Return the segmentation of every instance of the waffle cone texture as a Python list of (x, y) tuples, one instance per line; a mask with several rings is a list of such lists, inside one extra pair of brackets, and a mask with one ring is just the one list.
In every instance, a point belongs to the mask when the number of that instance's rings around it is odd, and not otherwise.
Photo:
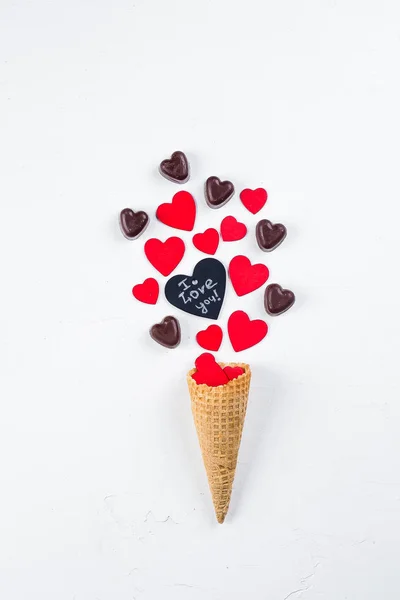
[(244, 370), (244, 374), (222, 386), (210, 387), (204, 384), (198, 385), (191, 376), (196, 370), (192, 369), (187, 375), (192, 411), (214, 506), (216, 517), (219, 523), (223, 523), (229, 508), (230, 501), (248, 400), (251, 372), (249, 365), (240, 363), (219, 363), (221, 367), (230, 366), (241, 366)]

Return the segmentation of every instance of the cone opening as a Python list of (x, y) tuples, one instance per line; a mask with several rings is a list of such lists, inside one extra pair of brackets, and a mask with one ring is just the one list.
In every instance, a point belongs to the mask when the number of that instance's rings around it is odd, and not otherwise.
[(251, 374), (250, 367), (247, 363), (238, 363), (232, 362), (228, 363), (218, 362), (219, 365), (223, 368), (227, 366), (234, 367), (240, 367), (244, 369), (244, 373), (226, 383), (222, 385), (216, 386), (209, 386), (206, 384), (199, 384), (191, 377), (196, 371), (195, 367), (189, 371), (187, 375), (196, 387), (206, 390), (214, 390), (222, 388), (228, 388), (229, 386), (236, 385), (240, 380), (245, 378)]

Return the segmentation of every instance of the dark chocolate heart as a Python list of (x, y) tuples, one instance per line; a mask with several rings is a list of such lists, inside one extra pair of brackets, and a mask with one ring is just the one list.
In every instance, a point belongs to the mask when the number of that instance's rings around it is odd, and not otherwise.
[(279, 284), (269, 284), (266, 288), (264, 296), (264, 304), (266, 312), (271, 315), (279, 315), (290, 309), (293, 305), (295, 301), (295, 295), (291, 290), (283, 289)]
[(181, 338), (181, 334), (179, 322), (174, 316), (167, 316), (159, 323), (153, 325), (150, 330), (150, 335), (153, 340), (165, 347), (171, 349), (175, 348), (180, 344)]
[(189, 166), (187, 158), (185, 154), (181, 151), (177, 151), (172, 154), (170, 159), (166, 159), (161, 162), (159, 169), (161, 174), (166, 178), (171, 181), (178, 183), (185, 183), (189, 178)]
[(229, 181), (221, 181), (218, 177), (212, 176), (207, 179), (205, 186), (205, 198), (207, 203), (210, 208), (219, 208), (225, 205), (230, 199), (234, 193), (234, 185)]
[(174, 306), (190, 314), (210, 319), (217, 319), (221, 309), (224, 297), (226, 284), (226, 273), (225, 268), (221, 262), (212, 258), (207, 258), (200, 261), (195, 267), (192, 276), (183, 274), (172, 276), (167, 282), (165, 286), (165, 295), (167, 300)]
[(133, 240), (139, 237), (145, 230), (149, 222), (149, 218), (147, 213), (143, 211), (134, 212), (134, 211), (128, 208), (126, 208), (121, 211), (120, 216), (120, 227), (123, 234), (128, 240)]
[(285, 226), (281, 224), (274, 224), (265, 218), (257, 223), (256, 228), (256, 240), (261, 250), (269, 252), (273, 250), (283, 242), (287, 234), (287, 231)]

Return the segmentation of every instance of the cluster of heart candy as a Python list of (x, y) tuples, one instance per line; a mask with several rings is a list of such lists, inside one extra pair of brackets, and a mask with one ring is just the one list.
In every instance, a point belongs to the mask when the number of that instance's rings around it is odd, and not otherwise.
[(209, 353), (203, 353), (195, 360), (195, 372), (191, 375), (198, 385), (205, 384), (211, 387), (215, 387), (226, 384), (230, 381), (234, 380), (244, 373), (244, 369), (240, 365), (232, 366), (226, 365), (228, 366), (223, 367), (217, 363), (213, 355)]
[[(226, 287), (226, 270), (221, 262), (213, 258), (205, 258), (196, 265), (191, 276), (182, 274), (171, 277), (165, 284), (165, 297), (172, 305), (188, 313), (211, 319), (217, 319), (221, 309)], [(156, 212), (156, 218), (167, 226), (186, 231), (193, 231), (196, 217), (196, 202), (188, 191), (180, 191), (173, 196), (171, 203), (160, 204)], [(144, 246), (145, 255), (154, 268), (167, 278), (178, 265), (185, 254), (185, 244), (181, 238), (171, 237), (164, 242), (155, 238), (147, 240)], [(270, 270), (263, 264), (252, 264), (246, 256), (238, 255), (231, 260), (228, 269), (230, 280), (237, 295), (242, 296), (260, 288), (268, 279)], [(266, 336), (268, 329), (267, 323), (262, 320), (251, 320), (244, 311), (234, 311), (228, 319), (228, 333), (233, 349), (238, 352), (254, 346)], [(192, 240), (195, 247), (206, 254), (215, 255), (221, 237), (224, 242), (232, 242), (242, 239), (247, 233), (247, 227), (232, 216), (227, 216), (222, 220), (219, 232), (211, 227), (204, 232), (195, 234)], [(261, 250), (268, 252), (274, 250), (286, 237), (286, 226), (263, 219), (256, 225), (256, 240)], [(295, 297), (292, 291), (283, 289), (279, 284), (270, 284), (265, 288), (264, 303), (267, 313), (271, 315), (282, 314), (294, 304)], [(168, 348), (178, 347), (181, 337), (180, 326), (176, 317), (166, 316), (163, 321), (152, 326), (149, 333), (155, 341)], [(229, 181), (222, 181), (214, 176), (208, 178), (205, 185), (205, 199), (209, 207), (215, 209), (225, 205), (234, 194), (234, 185)], [(147, 213), (126, 208), (120, 212), (120, 225), (122, 233), (129, 239), (137, 239), (145, 230), (149, 222)], [(160, 164), (160, 173), (168, 179), (177, 183), (185, 183), (189, 178), (189, 166), (185, 153), (178, 151)], [(159, 283), (153, 278), (149, 278), (133, 287), (132, 293), (137, 300), (150, 304), (156, 304), (159, 294)], [(223, 332), (217, 324), (197, 333), (196, 339), (199, 345), (206, 350), (217, 351), (222, 343)], [(240, 200), (251, 213), (255, 214), (260, 211), (267, 201), (266, 189), (259, 188), (255, 190), (245, 189), (240, 194)]]

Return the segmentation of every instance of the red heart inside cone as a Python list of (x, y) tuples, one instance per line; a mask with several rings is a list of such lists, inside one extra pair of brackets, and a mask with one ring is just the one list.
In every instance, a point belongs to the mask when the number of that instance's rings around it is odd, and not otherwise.
[(227, 366), (223, 369), (229, 380), (237, 379), (235, 378), (239, 377), (239, 376), (244, 373), (244, 369), (241, 367), (237, 366), (235, 367)]
[(229, 380), (227, 376), (215, 360), (212, 354), (208, 353), (204, 353), (196, 359), (195, 364), (197, 371), (191, 376), (196, 382), (198, 384), (204, 384), (213, 387), (226, 384)]
[(219, 235), (217, 230), (213, 228), (209, 228), (203, 233), (199, 233), (194, 235), (192, 240), (195, 247), (199, 250), (207, 254), (214, 255), (218, 247), (219, 243)]
[(197, 333), (196, 338), (197, 343), (203, 348), (207, 350), (214, 351), (218, 351), (220, 347), (222, 342), (223, 334), (221, 327), (217, 325), (210, 325), (208, 328)]
[(235, 217), (231, 216), (227, 216), (222, 220), (220, 228), (222, 240), (227, 242), (232, 241), (236, 241), (244, 238), (247, 233), (247, 229), (246, 225), (242, 223), (237, 221)]
[(133, 287), (132, 292), (133, 296), (138, 300), (144, 303), (151, 304), (156, 304), (159, 294), (159, 286), (157, 281), (153, 278), (147, 278), (142, 284), (138, 284)]
[(255, 214), (261, 210), (265, 204), (268, 196), (267, 191), (263, 188), (258, 188), (254, 190), (250, 189), (244, 189), (240, 194), (240, 198), (244, 206), (253, 214)]
[(144, 249), (145, 254), (150, 263), (164, 276), (168, 276), (176, 267), (182, 259), (185, 251), (185, 246), (183, 241), (177, 237), (172, 237), (163, 242), (156, 238), (149, 239), (145, 244)]
[(251, 321), (248, 315), (243, 311), (236, 311), (228, 318), (228, 333), (233, 349), (237, 352), (250, 348), (260, 342), (266, 335), (268, 331), (267, 323), (262, 320), (255, 320)]
[(234, 289), (238, 296), (242, 296), (255, 290), (262, 286), (267, 280), (269, 276), (269, 270), (265, 265), (261, 264), (252, 265), (249, 259), (244, 256), (240, 255), (232, 259), (229, 265), (229, 275)]
[(168, 226), (187, 231), (192, 231), (194, 226), (196, 214), (196, 205), (193, 197), (189, 192), (181, 191), (174, 195), (171, 203), (166, 203), (162, 204), (157, 208), (156, 215), (157, 219)]

